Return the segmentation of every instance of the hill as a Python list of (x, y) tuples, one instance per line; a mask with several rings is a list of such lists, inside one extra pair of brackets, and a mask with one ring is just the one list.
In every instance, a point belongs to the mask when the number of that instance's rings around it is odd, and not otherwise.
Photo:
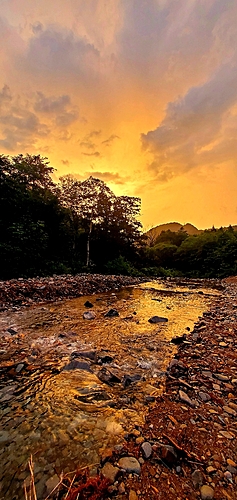
[(190, 235), (194, 235), (198, 234), (202, 231), (198, 229), (193, 225), (189, 223), (183, 225), (177, 222), (169, 222), (171, 223), (161, 224), (148, 230), (145, 234), (148, 238), (148, 239), (147, 243), (150, 244), (154, 242), (156, 238), (160, 235), (162, 231), (167, 231), (169, 230), (173, 232), (177, 232), (180, 230), (182, 230), (186, 232)]

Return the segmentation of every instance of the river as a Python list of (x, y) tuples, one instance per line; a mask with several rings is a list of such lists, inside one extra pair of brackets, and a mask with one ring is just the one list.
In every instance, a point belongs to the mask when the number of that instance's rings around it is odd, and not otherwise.
[[(1, 477), (1, 500), (24, 499), (23, 482), (29, 480), (28, 461), (32, 453), (38, 499), (44, 498), (45, 482), (56, 473), (73, 471), (79, 466), (90, 465), (93, 469), (100, 461), (101, 454), (108, 448), (119, 446), (128, 432), (143, 425), (146, 410), (153, 402), (154, 398), (162, 392), (166, 369), (177, 348), (169, 341), (175, 336), (190, 332), (198, 318), (208, 308), (213, 296), (219, 293), (202, 282), (189, 281), (178, 285), (173, 279), (169, 282), (158, 280), (122, 290), (30, 307), (14, 311), (0, 313), (1, 343), (0, 383), (1, 423), (0, 437)], [(151, 325), (147, 320), (155, 315), (165, 317), (169, 321)], [(83, 314), (86, 310), (95, 312), (96, 316), (93, 320), (83, 320)], [(115, 317), (104, 317), (110, 309), (116, 309), (120, 315)], [(87, 300), (94, 304), (92, 309), (86, 309), (84, 305)]]

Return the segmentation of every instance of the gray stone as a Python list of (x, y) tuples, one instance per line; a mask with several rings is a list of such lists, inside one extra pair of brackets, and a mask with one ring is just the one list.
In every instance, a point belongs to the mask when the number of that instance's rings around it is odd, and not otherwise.
[(118, 464), (120, 468), (125, 470), (130, 473), (133, 473), (140, 474), (141, 470), (141, 468), (140, 464), (136, 458), (134, 457), (124, 457), (119, 459)]
[(150, 443), (148, 442), (144, 442), (141, 447), (143, 453), (145, 458), (147, 459), (151, 456), (152, 452), (152, 447)]
[(147, 321), (150, 323), (154, 324), (162, 322), (168, 322), (168, 318), (158, 316), (154, 316), (152, 317)]
[(207, 393), (200, 391), (199, 394), (200, 399), (204, 402), (206, 402), (210, 400), (212, 398)]
[(91, 311), (88, 311), (83, 313), (83, 318), (87, 320), (91, 320), (95, 319), (96, 315), (95, 312)]
[(56, 474), (54, 475), (46, 481), (47, 494), (49, 495), (54, 488), (58, 485), (60, 481), (59, 477)]
[(202, 486), (203, 482), (203, 476), (202, 472), (198, 469), (196, 469), (192, 474), (192, 478), (193, 484), (195, 489), (199, 489)]
[(0, 443), (4, 443), (8, 441), (9, 439), (9, 433), (7, 431), (1, 430), (0, 431)]
[(24, 365), (25, 364), (21, 363), (17, 365), (16, 369), (16, 373), (18, 373), (23, 369)]
[(92, 351), (76, 351), (72, 352), (71, 357), (80, 357), (89, 359), (93, 361), (95, 361), (96, 357), (96, 351), (94, 350), (90, 350)]
[(119, 472), (119, 468), (118, 467), (114, 467), (111, 463), (107, 462), (103, 467), (101, 471), (102, 475), (107, 479), (109, 480), (110, 484), (113, 484), (115, 481)]
[(203, 485), (201, 488), (200, 492), (201, 494), (201, 499), (204, 500), (212, 500), (214, 496), (214, 489), (207, 485)]

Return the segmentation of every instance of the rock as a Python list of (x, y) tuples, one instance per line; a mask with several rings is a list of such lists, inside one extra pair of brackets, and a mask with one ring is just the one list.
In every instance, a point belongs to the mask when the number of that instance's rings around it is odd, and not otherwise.
[(138, 498), (138, 497), (135, 491), (134, 490), (130, 490), (129, 493), (129, 500), (137, 500)]
[(8, 441), (9, 441), (10, 437), (8, 432), (3, 430), (0, 430), (0, 443), (4, 443)]
[(230, 415), (234, 416), (234, 418), (237, 414), (235, 410), (228, 406), (223, 406), (223, 410)]
[(92, 371), (89, 364), (85, 361), (80, 361), (74, 360), (64, 366), (63, 370), (65, 371), (69, 371), (77, 369), (82, 370), (84, 370), (90, 372)]
[(179, 396), (181, 401), (185, 403), (194, 408), (195, 406), (195, 405), (189, 397), (184, 391), (180, 390), (179, 391)]
[(115, 309), (111, 309), (106, 313), (105, 312), (104, 317), (117, 317), (119, 316), (119, 312)]
[(232, 476), (231, 472), (227, 471), (225, 471), (224, 474), (225, 479), (227, 479), (227, 480), (232, 482)]
[(120, 494), (124, 494), (126, 490), (125, 491), (125, 486), (124, 482), (121, 482), (118, 487), (118, 491)]
[(214, 489), (207, 485), (203, 485), (201, 488), (200, 492), (201, 494), (201, 499), (204, 500), (212, 500), (214, 496)]
[(16, 369), (16, 373), (22, 372), (20, 371), (24, 368), (24, 364), (22, 363), (21, 363), (17, 365)]
[(227, 459), (227, 463), (228, 465), (233, 467), (237, 467), (237, 463), (230, 459)]
[(186, 342), (187, 336), (186, 334), (181, 335), (183, 336), (178, 336), (174, 337), (171, 339), (171, 343), (176, 344), (174, 345), (178, 345), (184, 342), (185, 340)]
[(110, 484), (113, 484), (115, 481), (119, 472), (119, 468), (118, 467), (114, 467), (111, 463), (107, 462), (103, 467), (101, 471), (102, 475), (107, 479), (109, 480)]
[(99, 352), (98, 354), (97, 352), (96, 358), (96, 362), (99, 363), (107, 364), (112, 362), (114, 358), (106, 353), (104, 352)]
[(118, 466), (122, 469), (124, 469), (126, 472), (131, 473), (140, 474), (141, 470), (141, 468), (140, 464), (136, 458), (134, 457), (122, 457), (124, 458), (120, 458), (118, 462)]
[(94, 306), (90, 301), (86, 301), (84, 304), (85, 307), (90, 308), (94, 307)]
[(206, 402), (212, 399), (211, 398), (207, 393), (200, 391), (199, 394), (200, 399), (204, 402)]
[(225, 375), (217, 373), (213, 374), (214, 376), (214, 377), (223, 382), (227, 382), (229, 381), (229, 377)]
[(148, 442), (144, 442), (141, 447), (144, 457), (147, 459), (152, 455), (152, 447), (150, 443)]
[(161, 450), (161, 457), (168, 465), (173, 466), (177, 461), (177, 454), (173, 446), (165, 445), (167, 446), (163, 446)]
[(141, 380), (141, 375), (139, 374), (135, 374), (133, 375), (126, 375), (124, 376), (122, 381), (124, 388), (128, 387), (130, 385), (135, 382), (139, 382), (137, 381)]
[(6, 331), (12, 335), (16, 335), (18, 332), (14, 329), (10, 327), (11, 328), (6, 329), (8, 330)]
[(228, 439), (232, 439), (230, 440), (234, 439), (234, 435), (230, 433), (227, 431), (221, 431), (223, 430), (219, 431), (219, 434), (224, 437)]
[(150, 323), (154, 324), (162, 322), (168, 322), (168, 318), (158, 316), (154, 316), (152, 317), (147, 321)]
[(49, 495), (54, 488), (60, 483), (60, 479), (59, 478), (56, 474), (54, 475), (46, 481), (47, 494)]
[(99, 372), (97, 375), (97, 376), (101, 381), (109, 384), (114, 383), (120, 383), (122, 378), (122, 376), (118, 375), (118, 372), (115, 372), (115, 370), (112, 371), (107, 369), (108, 368), (103, 367)]
[(212, 466), (208, 466), (207, 469), (206, 468), (208, 474), (212, 474), (216, 472), (218, 470)]
[(89, 312), (84, 312), (83, 314), (83, 318), (87, 320), (91, 320), (95, 319), (96, 315), (95, 312), (91, 311), (87, 311)]
[(96, 351), (94, 350), (90, 350), (92, 351), (75, 351), (71, 353), (71, 357), (80, 357), (89, 359), (93, 361), (95, 361), (96, 357)]
[(193, 484), (195, 489), (199, 489), (202, 486), (203, 482), (203, 476), (202, 472), (198, 469), (196, 469), (192, 474), (192, 478)]

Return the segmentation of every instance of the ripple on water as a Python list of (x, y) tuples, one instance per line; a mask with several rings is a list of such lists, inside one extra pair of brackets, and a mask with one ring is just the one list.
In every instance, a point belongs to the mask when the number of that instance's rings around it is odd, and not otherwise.
[[(0, 391), (2, 429), (0, 433), (1, 479), (3, 499), (10, 500), (16, 495), (23, 499), (22, 483), (27, 474), (26, 465), (31, 453), (35, 464), (39, 496), (42, 489), (42, 476), (46, 481), (53, 473), (56, 464), (57, 472), (73, 470), (77, 467), (99, 462), (102, 450), (122, 441), (125, 432), (142, 424), (148, 397), (157, 396), (162, 390), (165, 370), (175, 349), (170, 340), (173, 336), (183, 334), (187, 327), (192, 328), (194, 323), (207, 307), (211, 299), (206, 293), (198, 295), (198, 289), (171, 286), (164, 289), (164, 284), (155, 282), (141, 287), (129, 287), (114, 294), (108, 293), (41, 306), (37, 306), (13, 313), (1, 312), (0, 321), (3, 332), (2, 343), (3, 355)], [(63, 370), (79, 351), (97, 351), (112, 362), (106, 365), (107, 370), (115, 371), (121, 383), (104, 383), (99, 377), (102, 366), (98, 356), (98, 363), (86, 357), (86, 363), (90, 365), (91, 372), (85, 369)], [(89, 321), (82, 319), (86, 299), (93, 303), (97, 318)], [(149, 324), (148, 319), (155, 315), (167, 317), (168, 323)], [(105, 314), (111, 307), (118, 310), (119, 317), (105, 318)], [(138, 374), (137, 383), (125, 384), (124, 377)], [(18, 334), (13, 337), (6, 330), (13, 325)], [(19, 373), (14, 367), (23, 364)]]

